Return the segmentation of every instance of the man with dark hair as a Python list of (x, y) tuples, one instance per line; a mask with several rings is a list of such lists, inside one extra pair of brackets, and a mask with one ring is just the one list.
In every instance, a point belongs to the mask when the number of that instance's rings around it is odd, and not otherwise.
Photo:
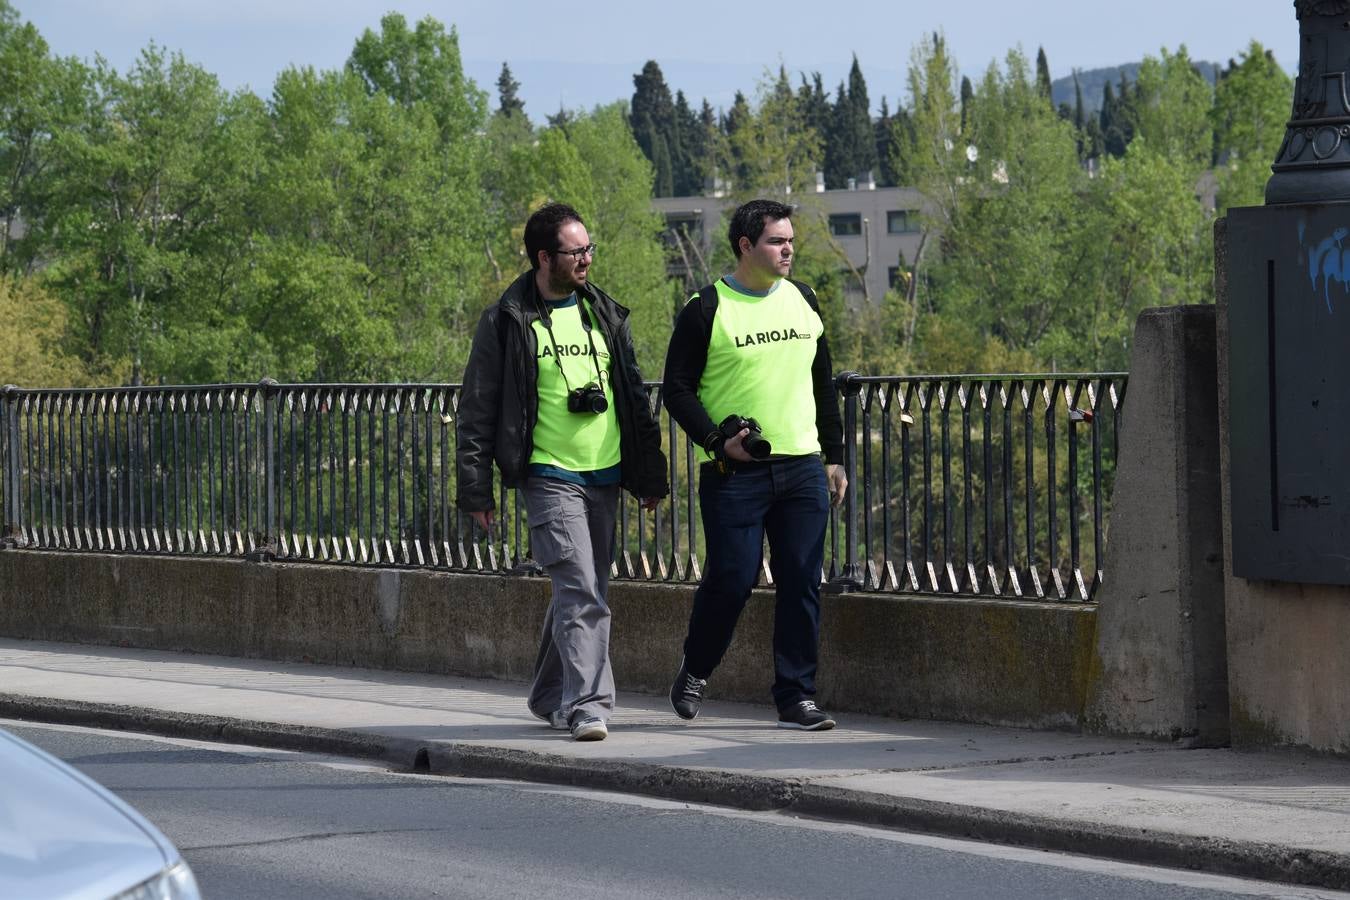
[(626, 309), (587, 279), (596, 249), (579, 214), (568, 205), (546, 204), (527, 220), (524, 241), (532, 265), (482, 314), (474, 337), (457, 414), (458, 504), (486, 531), (493, 527), (493, 461), (501, 471), (503, 485), (521, 488), (527, 511), (532, 556), (551, 577), (553, 596), (545, 618), (528, 704), (531, 713), (580, 741), (605, 739), (615, 692), (608, 651), (610, 614), (606, 599), (620, 486), (629, 491), (650, 511), (669, 490), (659, 426), (651, 410), (635, 356)]
[(708, 679), (730, 645), (737, 620), (758, 578), (767, 534), (776, 599), (773, 643), (775, 678), (772, 690), (780, 728), (826, 730), (836, 723), (814, 703), (824, 538), (830, 506), (842, 500), (847, 483), (843, 469), (843, 430), (832, 381), (830, 356), (815, 295), (807, 285), (788, 279), (794, 250), (790, 206), (758, 199), (735, 210), (728, 234), (737, 262), (734, 273), (699, 291), (678, 315), (665, 363), (664, 398), (670, 414), (704, 452), (698, 492), (708, 555), (691, 613), (682, 662), (670, 692), (672, 707), (685, 720), (698, 716)]

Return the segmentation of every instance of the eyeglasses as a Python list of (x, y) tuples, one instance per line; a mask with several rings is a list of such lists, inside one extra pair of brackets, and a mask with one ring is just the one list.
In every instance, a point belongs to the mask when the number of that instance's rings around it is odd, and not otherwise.
[(570, 256), (575, 261), (580, 261), (582, 257), (589, 255), (594, 257), (597, 247), (595, 243), (591, 243), (587, 245), (570, 250), (557, 250), (551, 251), (556, 255), (563, 255)]

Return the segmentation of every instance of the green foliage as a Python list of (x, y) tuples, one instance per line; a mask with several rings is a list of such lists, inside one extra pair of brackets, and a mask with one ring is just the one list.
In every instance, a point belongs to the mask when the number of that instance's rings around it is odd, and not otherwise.
[(1140, 67), (1138, 79), (1130, 107), (1136, 135), (1146, 138), (1156, 150), (1180, 160), (1198, 172), (1210, 163), (1213, 146), (1213, 134), (1209, 119), (1209, 112), (1213, 103), (1213, 88), (1192, 63), (1183, 44), (1173, 55), (1163, 47), (1160, 58), (1146, 57)]
[(1108, 81), (1103, 88), (1103, 99), (1099, 117), (1099, 126), (1104, 152), (1116, 158), (1122, 157), (1134, 135), (1135, 129), (1135, 118), (1133, 110), (1134, 93), (1126, 76), (1122, 73), (1118, 93)]
[(1015, 350), (1032, 353), (1073, 307), (1083, 287), (1079, 247), (1078, 194), (1086, 180), (1078, 165), (1076, 134), (1072, 126), (1054, 113), (1035, 80), (1025, 57), (1016, 51), (1009, 53), (1002, 71), (991, 65), (971, 101), (958, 170), (947, 170), (954, 181), (945, 190), (954, 199), (943, 231), (944, 253), (931, 273), (940, 293), (934, 304), (939, 314), (957, 319)]
[[(793, 203), (798, 252), (793, 274), (817, 288), (838, 365), (870, 372), (1121, 368), (1127, 364), (1134, 317), (1146, 306), (1211, 300), (1212, 217), (1197, 197), (1204, 170), (1216, 163), (1220, 207), (1258, 202), (1289, 111), (1292, 82), (1256, 42), (1223, 72), (1215, 90), (1181, 48), (1147, 60), (1104, 86), (1100, 116), (1090, 115), (1081, 90), (1056, 114), (1047, 95), (1048, 63), (1013, 52), (975, 84), (962, 77), (941, 33), (924, 37), (911, 55), (905, 103), (873, 120), (859, 63), (831, 99), (819, 73), (766, 72), (751, 101), (740, 91), (725, 112), (670, 91), (655, 60), (635, 76), (633, 100), (584, 111), (561, 109), (537, 130), (525, 114), (510, 67), (503, 63), (491, 115), (486, 94), (464, 75), (456, 32), (427, 17), (414, 24), (393, 12), (360, 36), (341, 70), (292, 69), (279, 76), (268, 98), (224, 91), (210, 73), (152, 44), (126, 73), (53, 57), (40, 34), (0, 0), (0, 278), (0, 304), (10, 310), (0, 349), (19, 382), (306, 380), (444, 380), (459, 377), (476, 316), (523, 268), (522, 223), (543, 202), (557, 199), (578, 207), (599, 247), (596, 281), (630, 308), (640, 362), (657, 378), (672, 319), (688, 286), (667, 279), (652, 195), (699, 193), (712, 178), (735, 204), (761, 195)], [(918, 246), (898, 289), (850, 309), (843, 301), (864, 279), (829, 232), (815, 181), (818, 170), (836, 187), (870, 168), (884, 184), (911, 184), (925, 195)], [(710, 273), (734, 266), (728, 247), (714, 239)]]
[(650, 59), (633, 79), (635, 88), (631, 104), (631, 127), (639, 146), (650, 161), (655, 171), (655, 196), (671, 196), (674, 192), (675, 177), (672, 147), (676, 137), (675, 109), (670, 92), (659, 65)]
[(641, 366), (649, 376), (658, 378), (673, 316), (672, 291), (666, 280), (664, 252), (659, 240), (663, 220), (650, 206), (654, 170), (638, 146), (622, 102), (573, 115), (566, 128), (552, 127), (540, 132), (537, 141), (515, 145), (497, 175), (502, 180), (493, 187), (503, 199), (500, 221), (507, 224), (497, 241), (501, 280), (483, 295), (485, 302), (495, 301), (502, 288), (528, 265), (522, 249), (523, 225), (530, 212), (547, 202), (562, 201), (578, 209), (597, 248), (591, 278), (632, 311), (631, 323)]
[(845, 188), (848, 179), (857, 177), (868, 171), (875, 173), (877, 168), (876, 146), (865, 80), (855, 54), (850, 70), (846, 88), (842, 82), (837, 90), (828, 128), (817, 127), (817, 134), (825, 143), (824, 173), (827, 188)]
[(55, 259), (47, 279), (71, 308), (70, 325), (88, 361), (129, 359), (133, 381), (163, 372), (161, 358), (177, 325), (197, 320), (197, 305), (211, 278), (232, 281), (236, 260), (215, 255), (236, 215), (239, 185), (231, 180), (238, 156), (250, 148), (226, 145), (234, 117), (242, 113), (207, 72), (151, 45), (125, 77), (99, 64), (89, 78), (82, 120), (65, 130), (55, 142), (54, 172), (41, 225)]
[(1212, 114), (1219, 185), (1219, 207), (1221, 211), (1231, 206), (1258, 205), (1263, 202), (1265, 184), (1270, 176), (1270, 165), (1278, 152), (1292, 104), (1293, 82), (1275, 61), (1271, 53), (1253, 40), (1238, 63), (1230, 62), (1218, 81)]
[[(0, 0), (0, 273), (32, 271), (44, 239), (44, 216), (51, 200), (57, 136), (80, 121), (89, 72), (76, 61), (51, 58), (46, 42), (30, 23), (21, 23), (12, 7)], [(20, 237), (19, 216), (27, 223), (27, 235)]]
[(480, 127), (486, 114), (486, 95), (464, 75), (457, 35), (453, 28), (447, 33), (442, 24), (429, 16), (421, 19), (411, 31), (404, 16), (390, 12), (381, 20), (380, 34), (367, 29), (357, 41), (347, 65), (348, 69), (363, 80), (369, 93), (379, 93), (405, 108), (418, 107), (429, 111), (440, 130), (442, 143), (448, 146), (463, 143)]
[(514, 79), (508, 64), (504, 62), (497, 81), (499, 100), (498, 108), (495, 115), (506, 118), (525, 118), (524, 103), (519, 97), (518, 92), (521, 84)]
[(25, 387), (81, 387), (98, 384), (98, 378), (79, 356), (69, 352), (64, 345), (67, 334), (67, 312), (60, 300), (42, 289), (35, 279), (0, 275), (0, 383), (16, 384)]
[[(1089, 370), (1126, 367), (1134, 318), (1147, 305), (1207, 302), (1212, 298), (1211, 218), (1197, 199), (1196, 117), (1198, 77), (1181, 52), (1143, 63), (1138, 137), (1129, 144), (1122, 161), (1107, 160), (1096, 179), (1079, 166), (1080, 142), (1094, 139), (1091, 129), (1080, 130), (1050, 108), (1025, 57), (1010, 52), (1002, 68), (993, 65), (967, 99), (965, 128), (957, 129), (951, 64), (939, 37), (920, 46), (910, 67), (913, 133), (904, 151), (909, 173), (928, 199), (924, 226), (941, 234), (941, 253), (916, 267), (912, 290), (897, 310), (913, 324), (899, 335), (914, 362), (926, 371)], [(1114, 107), (1131, 122), (1136, 92), (1123, 84), (1131, 103)], [(1155, 146), (1150, 134), (1165, 142), (1166, 151)]]
[(1043, 47), (1039, 47), (1036, 62), (1036, 90), (1038, 94), (1047, 104), (1052, 105), (1052, 86), (1047, 56)]
[[(611, 104), (577, 120), (569, 131), (568, 141), (575, 155), (577, 169), (589, 183), (578, 190), (577, 209), (585, 217), (592, 239), (601, 247), (594, 268), (594, 279), (632, 312), (631, 325), (641, 368), (650, 377), (659, 377), (673, 318), (669, 287), (666, 283), (664, 252), (658, 238), (664, 222), (650, 205), (652, 171), (627, 125), (622, 104)], [(543, 173), (551, 184), (559, 184), (565, 175), (557, 170)]]

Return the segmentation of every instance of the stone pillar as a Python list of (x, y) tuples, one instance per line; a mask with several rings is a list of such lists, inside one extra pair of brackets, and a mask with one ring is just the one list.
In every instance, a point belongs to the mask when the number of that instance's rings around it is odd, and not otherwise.
[(1214, 308), (1208, 305), (1145, 310), (1136, 323), (1127, 394), (1124, 402), (1104, 580), (1100, 590), (1094, 672), (1084, 719), (1087, 730), (1183, 741), (1196, 746), (1220, 746), (1229, 741), (1221, 531)]

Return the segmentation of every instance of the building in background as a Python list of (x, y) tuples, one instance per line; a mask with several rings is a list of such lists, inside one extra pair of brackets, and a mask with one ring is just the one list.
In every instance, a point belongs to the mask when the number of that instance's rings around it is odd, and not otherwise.
[[(847, 264), (858, 277), (845, 279), (845, 296), (850, 306), (880, 302), (887, 290), (897, 282), (903, 266), (911, 266), (920, 244), (919, 212), (924, 199), (916, 189), (905, 187), (878, 188), (868, 176), (842, 190), (825, 190), (820, 176), (812, 199), (827, 220), (828, 230)], [(725, 211), (734, 202), (717, 189), (703, 196), (653, 198), (653, 206), (665, 216), (669, 275), (684, 278), (691, 289), (709, 282), (721, 274), (710, 267), (714, 249), (726, 240)]]

